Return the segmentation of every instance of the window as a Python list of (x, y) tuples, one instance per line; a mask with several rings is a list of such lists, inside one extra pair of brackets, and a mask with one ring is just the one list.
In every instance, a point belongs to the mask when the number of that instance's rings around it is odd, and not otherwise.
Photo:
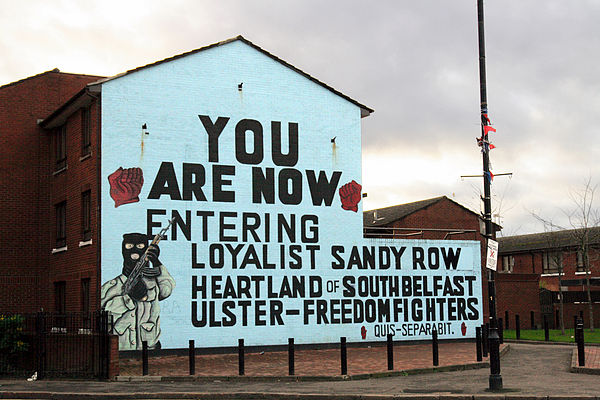
[(56, 129), (55, 140), (55, 157), (56, 165), (55, 170), (60, 171), (66, 168), (67, 164), (66, 143), (66, 124)]
[(561, 266), (562, 268), (562, 253), (558, 252), (544, 252), (542, 259), (542, 274), (558, 273)]
[(82, 313), (89, 313), (90, 309), (90, 278), (84, 278), (82, 279), (81, 280), (81, 309)]
[(82, 218), (81, 223), (82, 229), (83, 241), (87, 241), (91, 240), (91, 190), (87, 190), (82, 193), (81, 202)]
[(506, 256), (502, 256), (502, 271), (505, 272), (509, 272), (509, 273), (513, 272), (514, 266), (515, 261), (514, 256), (510, 255)]
[(90, 107), (86, 108), (81, 108), (81, 129), (82, 135), (81, 139), (82, 143), (82, 151), (81, 155), (84, 156), (91, 154), (91, 128)]
[(585, 266), (583, 258), (583, 252), (580, 250), (578, 250), (576, 256), (576, 272), (585, 272)]
[(56, 240), (56, 248), (61, 248), (66, 246), (66, 201), (58, 203), (55, 207), (56, 225), (56, 234), (55, 232)]
[(66, 312), (66, 281), (58, 281), (54, 283), (54, 292), (55, 308), (55, 312), (62, 314)]

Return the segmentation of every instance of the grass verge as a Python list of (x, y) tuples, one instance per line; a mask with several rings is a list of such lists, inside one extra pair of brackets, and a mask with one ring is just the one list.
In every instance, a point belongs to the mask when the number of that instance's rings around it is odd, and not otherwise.
[[(560, 342), (573, 343), (575, 342), (573, 329), (565, 329), (565, 335), (563, 335), (559, 329), (557, 330), (551, 329), (549, 332), (549, 341), (554, 342)], [(537, 330), (520, 330), (520, 340), (545, 341), (545, 334), (543, 329)], [(584, 329), (584, 339), (585, 343), (600, 343), (600, 329), (596, 328), (594, 332), (592, 332), (588, 329)], [(503, 337), (506, 339), (516, 339), (516, 331), (511, 329), (507, 330), (504, 330)]]

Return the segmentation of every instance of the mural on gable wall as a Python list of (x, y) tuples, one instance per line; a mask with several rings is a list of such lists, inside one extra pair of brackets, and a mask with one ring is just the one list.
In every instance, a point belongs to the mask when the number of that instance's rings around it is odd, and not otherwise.
[[(160, 336), (160, 307), (159, 302), (169, 297), (175, 287), (175, 281), (159, 258), (160, 250), (158, 243), (173, 221), (169, 221), (168, 226), (152, 238), (144, 233), (127, 233), (123, 235), (121, 252), (123, 257), (122, 271), (119, 275), (103, 284), (101, 288), (101, 307), (112, 314), (115, 332), (119, 337), (119, 350), (142, 349), (142, 342), (146, 341), (150, 349), (161, 349)], [(115, 207), (139, 201), (138, 196), (143, 185), (143, 171), (139, 168), (119, 168), (109, 176), (110, 194), (115, 203)]]
[[(397, 340), (429, 339), (434, 327), (442, 338), (474, 337), (476, 327), (482, 323), (480, 242), (383, 239), (363, 239), (360, 108), (241, 42), (234, 42), (105, 82), (102, 88), (102, 248), (103, 304), (106, 310), (118, 305), (113, 313), (119, 318), (120, 349), (134, 348), (141, 337), (154, 347), (185, 348), (191, 338), (201, 347), (235, 346), (241, 337), (247, 345), (283, 345), (290, 336), (298, 343), (334, 343), (344, 336), (351, 342), (384, 340), (389, 333)], [(142, 280), (125, 293), (117, 287), (127, 282), (127, 266), (137, 246), (148, 251), (150, 262)], [(147, 242), (167, 227), (160, 250)], [(149, 319), (133, 319), (132, 305)], [(141, 142), (138, 127), (145, 127)]]

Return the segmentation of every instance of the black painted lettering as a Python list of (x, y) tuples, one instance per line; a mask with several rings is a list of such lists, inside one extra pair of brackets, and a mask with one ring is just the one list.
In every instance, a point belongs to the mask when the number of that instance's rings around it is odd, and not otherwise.
[(158, 222), (154, 222), (153, 220), (153, 216), (156, 215), (166, 215), (166, 210), (162, 209), (147, 209), (147, 235), (150, 237), (154, 236), (153, 232), (153, 228), (160, 228), (162, 223)]
[(302, 201), (302, 176), (299, 170), (288, 168), (284, 168), (279, 172), (278, 181), (278, 187), (279, 199), (282, 204), (291, 205), (299, 205)]
[(172, 214), (171, 216), (174, 220), (171, 230), (172, 236), (171, 240), (177, 240), (177, 232), (179, 228), (185, 237), (187, 241), (191, 241), (191, 211), (186, 209), (185, 214), (185, 222), (177, 210), (172, 210)]
[(293, 122), (288, 123), (288, 153), (283, 155), (281, 135), (281, 122), (277, 121), (272, 121), (271, 124), (272, 146), (272, 159), (275, 165), (280, 166), (294, 166), (298, 161), (298, 124)]
[(252, 199), (253, 203), (258, 204), (262, 203), (263, 199), (266, 204), (274, 204), (275, 200), (274, 177), (274, 168), (265, 168), (263, 173), (263, 169), (259, 167), (252, 167)]
[(229, 179), (224, 179), (223, 176), (235, 176), (235, 166), (225, 165), (213, 165), (213, 191), (212, 195), (215, 202), (235, 202), (235, 191), (227, 191), (223, 189), (223, 186), (231, 186), (233, 182)]
[(326, 173), (320, 170), (318, 180), (315, 176), (315, 171), (311, 170), (306, 170), (306, 175), (312, 200), (314, 206), (320, 206), (324, 202), (326, 206), (331, 206), (342, 172), (338, 171), (334, 171), (330, 180), (328, 180)]
[(224, 242), (234, 242), (238, 240), (237, 236), (233, 235), (231, 236), (227, 236), (225, 230), (235, 230), (235, 224), (226, 223), (225, 220), (227, 218), (233, 218), (237, 217), (237, 212), (220, 212), (219, 215), (219, 241)]
[(452, 269), (456, 270), (457, 268), (461, 251), (461, 248), (457, 248), (456, 250), (451, 248), (446, 249), (442, 247), (442, 257), (444, 261), (447, 270)]
[(214, 124), (208, 115), (198, 115), (208, 135), (208, 156), (209, 154), (208, 162), (219, 162), (218, 141), (219, 137), (226, 125), (229, 120), (229, 117), (218, 117)]
[(345, 268), (345, 264), (344, 260), (340, 255), (340, 253), (344, 253), (344, 247), (335, 245), (331, 247), (331, 254), (335, 259), (335, 261), (332, 261), (331, 266), (332, 269), (343, 269)]
[[(244, 164), (257, 165), (263, 161), (263, 128), (259, 121), (250, 119), (243, 119), (238, 122), (235, 128), (235, 141), (236, 157), (237, 161)], [(252, 137), (253, 147), (252, 152), (249, 152), (246, 145), (246, 136), (247, 132), (252, 132)]]
[(192, 193), (197, 201), (207, 201), (206, 197), (202, 190), (205, 183), (205, 170), (202, 164), (183, 163), (183, 200), (192, 200)]
[(148, 197), (150, 199), (157, 199), (164, 195), (169, 196), (171, 200), (181, 200), (181, 196), (179, 187), (172, 162), (162, 162), (154, 181)]

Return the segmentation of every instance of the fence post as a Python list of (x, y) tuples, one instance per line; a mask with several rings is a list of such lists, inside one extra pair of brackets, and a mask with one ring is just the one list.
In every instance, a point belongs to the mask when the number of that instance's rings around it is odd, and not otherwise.
[(189, 340), (189, 352), (188, 350), (189, 358), (189, 375), (195, 375), (195, 341), (193, 340)]
[(580, 320), (577, 326), (575, 335), (576, 337), (578, 353), (578, 363), (580, 367), (584, 367), (585, 365), (585, 352), (584, 337), (583, 322)]
[(288, 338), (288, 363), (289, 369), (288, 373), (290, 376), (295, 375), (295, 355), (294, 342), (294, 338)]
[(543, 319), (544, 329), (544, 333), (545, 341), (549, 341), (549, 326), (547, 316), (545, 313)]
[(238, 342), (238, 371), (240, 376), (244, 376), (245, 372), (244, 347), (244, 339), (239, 339)]
[(387, 360), (388, 370), (391, 370), (390, 371), (394, 369), (393, 350), (393, 344), (392, 335), (388, 333), (387, 338)]
[(341, 375), (347, 375), (347, 354), (346, 337), (341, 337), (340, 340), (340, 349), (341, 355), (340, 353), (341, 359)]
[(102, 341), (103, 353), (101, 356), (102, 364), (101, 376), (104, 380), (109, 378), (110, 361), (111, 354), (110, 341), (111, 323), (110, 323), (112, 316), (104, 309), (101, 313), (101, 325), (100, 340)]
[(146, 376), (147, 374), (148, 376), (148, 348), (147, 341), (142, 341), (142, 375)]
[(482, 336), (481, 327), (476, 327), (476, 353), (477, 361), (480, 362), (482, 361)]
[(515, 319), (516, 339), (519, 340), (520, 340), (520, 318), (518, 314), (515, 315)]
[(488, 336), (489, 330), (488, 332), (489, 326), (490, 325), (485, 324), (483, 325), (482, 326), (482, 345), (483, 343), (482, 349), (483, 353), (483, 357), (487, 357), (488, 355), (489, 347)]
[(434, 328), (432, 332), (432, 344), (433, 366), (438, 366), (439, 364), (439, 358), (438, 337), (438, 333), (434, 326)]
[(37, 379), (39, 380), (44, 379), (45, 371), (45, 346), (46, 342), (45, 335), (45, 317), (43, 312), (38, 312), (36, 315), (36, 325), (37, 347), (37, 352), (36, 356), (37, 360), (36, 366), (37, 372)]

